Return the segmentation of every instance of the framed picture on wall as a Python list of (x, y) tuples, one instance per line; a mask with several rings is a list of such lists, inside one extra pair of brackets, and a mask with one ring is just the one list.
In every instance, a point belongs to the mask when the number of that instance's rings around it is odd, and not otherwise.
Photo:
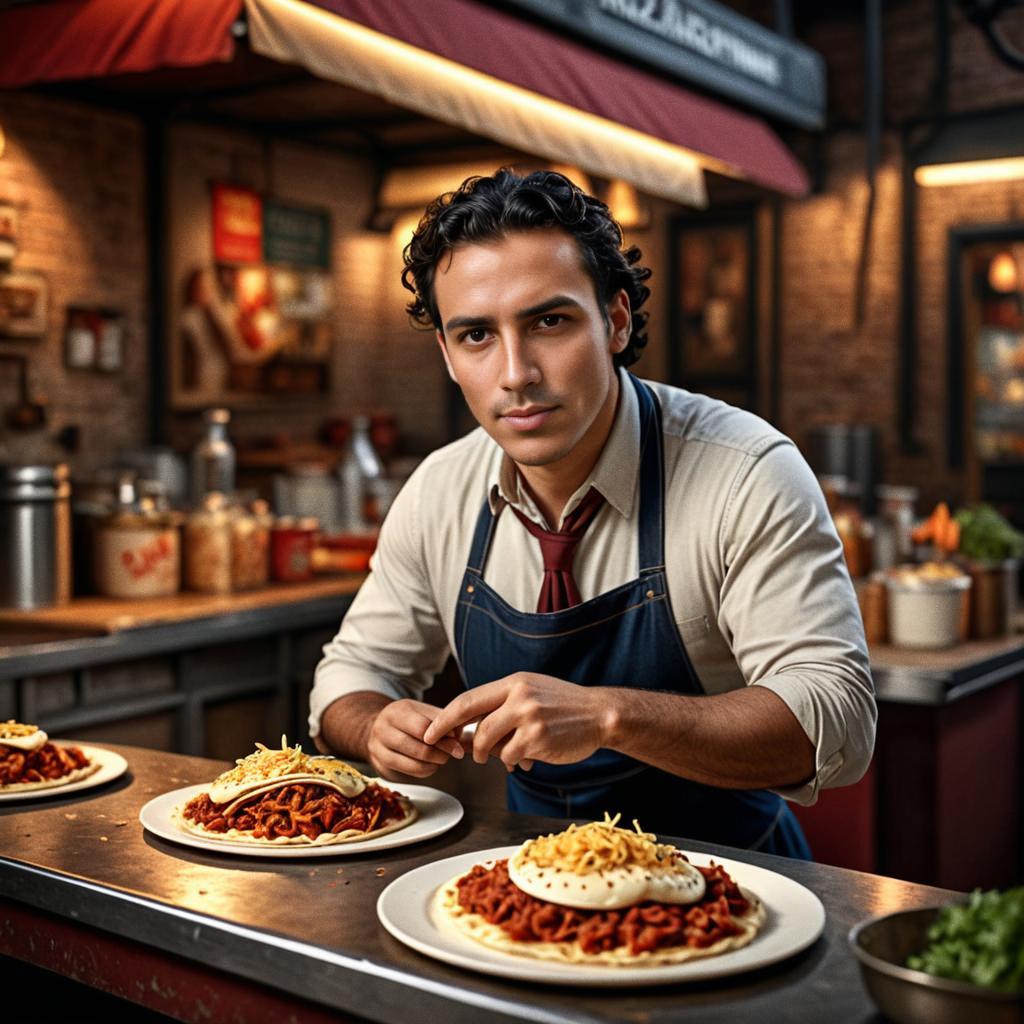
[(757, 393), (756, 302), (756, 235), (755, 212), (752, 208), (676, 218), (670, 223), (669, 254), (669, 368), (672, 384), (754, 409)]
[(46, 334), (49, 290), (47, 279), (43, 274), (33, 271), (19, 271), (8, 273), (0, 273), (0, 337), (29, 339), (42, 337)]

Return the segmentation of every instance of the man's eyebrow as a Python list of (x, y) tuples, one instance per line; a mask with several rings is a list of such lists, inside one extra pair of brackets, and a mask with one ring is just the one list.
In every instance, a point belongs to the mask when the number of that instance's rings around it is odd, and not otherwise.
[[(560, 294), (544, 300), (530, 307), (515, 312), (516, 319), (526, 319), (537, 316), (557, 308), (568, 306), (578, 309), (583, 308), (579, 302), (569, 296)], [(458, 316), (451, 319), (444, 324), (445, 333), (461, 328), (474, 328), (490, 326), (494, 322), (493, 318), (484, 316), (477, 317), (467, 316)]]
[(459, 317), (454, 317), (446, 322), (443, 330), (447, 333), (459, 328), (467, 327), (471, 328), (484, 327), (491, 325), (493, 321), (490, 317), (478, 317), (463, 316)]
[(569, 296), (560, 294), (525, 309), (519, 311), (515, 314), (517, 319), (527, 319), (544, 313), (556, 308), (567, 306), (582, 309), (581, 303)]

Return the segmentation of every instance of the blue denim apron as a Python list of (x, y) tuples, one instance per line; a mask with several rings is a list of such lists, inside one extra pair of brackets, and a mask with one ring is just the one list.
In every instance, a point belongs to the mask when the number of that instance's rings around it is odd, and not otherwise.
[[(478, 686), (520, 671), (544, 674), (586, 686), (604, 685), (699, 696), (704, 691), (680, 638), (668, 596), (664, 560), (664, 481), (660, 408), (652, 391), (630, 374), (639, 401), (641, 428), (638, 578), (579, 605), (552, 613), (525, 613), (512, 608), (482, 579), (496, 520), (485, 500), (479, 516), (458, 602), (455, 622), (456, 654), (466, 687)], [(645, 830), (805, 859), (812, 857), (796, 819), (780, 797), (767, 791), (718, 788), (683, 779), (612, 750), (602, 749), (582, 761), (565, 766), (536, 762), (530, 773), (517, 769), (508, 777), (508, 806), (513, 811), (564, 818), (601, 818), (604, 812), (622, 813), (625, 823), (637, 818)]]

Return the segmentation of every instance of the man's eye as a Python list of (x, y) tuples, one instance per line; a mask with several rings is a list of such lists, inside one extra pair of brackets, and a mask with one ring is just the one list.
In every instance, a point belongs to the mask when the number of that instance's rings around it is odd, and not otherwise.
[(486, 329), (480, 328), (467, 331), (463, 336), (463, 340), (469, 342), (478, 344), (482, 342), (486, 339), (487, 335)]
[(539, 323), (542, 326), (551, 328), (557, 326), (567, 318), (560, 314), (548, 314), (540, 318)]

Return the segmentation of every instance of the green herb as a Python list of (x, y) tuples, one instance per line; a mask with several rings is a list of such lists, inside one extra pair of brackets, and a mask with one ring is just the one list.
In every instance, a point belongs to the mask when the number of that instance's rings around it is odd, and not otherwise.
[(1012, 527), (1010, 523), (990, 505), (983, 504), (959, 510), (954, 518), (960, 527), (959, 551), (969, 558), (981, 561), (1000, 561), (1024, 555), (1024, 535)]
[(955, 905), (944, 907), (928, 932), (929, 945), (922, 953), (908, 957), (907, 966), (937, 976), (1009, 992), (1024, 991), (1024, 886), (1002, 892), (974, 890), (967, 905)]

